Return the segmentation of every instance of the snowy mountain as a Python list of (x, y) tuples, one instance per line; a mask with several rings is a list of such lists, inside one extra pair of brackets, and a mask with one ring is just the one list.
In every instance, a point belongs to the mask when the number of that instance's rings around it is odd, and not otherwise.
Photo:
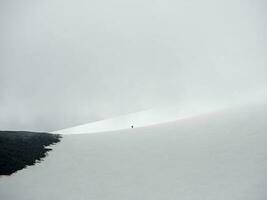
[(152, 200), (161, 199), (199, 199), (212, 200), (216, 199), (239, 200), (249, 199), (262, 200), (267, 198), (267, 194), (265, 190), (267, 186), (266, 174), (267, 164), (267, 153), (266, 149), (267, 139), (266, 130), (267, 104), (259, 104), (230, 109), (226, 109), (157, 125), (92, 134), (64, 135), (61, 142), (52, 148), (54, 149), (45, 160), (39, 164), (18, 172), (10, 177), (0, 177), (0, 189), (1, 199), (23, 200), (48, 199), (56, 200), (60, 199), (65, 200), (79, 199), (110, 200), (125, 199), (129, 200), (144, 199)]

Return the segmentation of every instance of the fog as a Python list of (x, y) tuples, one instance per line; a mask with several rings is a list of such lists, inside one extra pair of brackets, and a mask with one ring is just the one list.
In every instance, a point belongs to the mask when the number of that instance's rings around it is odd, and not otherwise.
[(0, 129), (50, 131), (133, 112), (170, 105), (186, 106), (190, 104), (205, 105), (229, 104), (233, 101), (242, 103), (248, 99), (261, 98), (266, 94), (267, 82), (267, 30), (266, 1), (262, 0), (249, 1), (227, 0), (222, 1), (202, 0), (151, 1), (147, 0), (109, 0), (73, 1), (53, 0), (41, 1), (31, 0), (0, 1)]

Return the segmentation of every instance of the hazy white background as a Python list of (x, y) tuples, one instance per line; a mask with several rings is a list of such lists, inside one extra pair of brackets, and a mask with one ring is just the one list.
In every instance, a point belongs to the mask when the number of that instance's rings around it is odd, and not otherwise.
[(78, 0), (74, 1), (54, 0), (43, 1), (39, 0), (9, 1), (0, 0), (0, 129), (55, 130), (118, 115), (171, 104), (176, 104), (182, 107), (189, 103), (201, 105), (218, 104), (231, 101), (250, 94), (259, 93), (265, 89), (267, 84), (267, 18), (266, 14), (267, 4), (265, 0), (202, 0), (151, 1), (147, 0)]

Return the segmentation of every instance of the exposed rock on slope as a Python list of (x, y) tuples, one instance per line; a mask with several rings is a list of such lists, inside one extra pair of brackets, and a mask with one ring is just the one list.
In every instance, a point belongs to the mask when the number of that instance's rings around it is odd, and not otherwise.
[(54, 144), (60, 141), (61, 136), (47, 133), (42, 133), (19, 131), (0, 131), (0, 175), (9, 175), (30, 165), (34, 165), (38, 161), (42, 160), (46, 156), (47, 152), (51, 150), (51, 148), (48, 148), (49, 145)]

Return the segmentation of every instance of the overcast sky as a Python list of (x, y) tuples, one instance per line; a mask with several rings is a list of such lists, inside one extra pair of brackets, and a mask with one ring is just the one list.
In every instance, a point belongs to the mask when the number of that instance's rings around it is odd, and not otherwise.
[(188, 102), (217, 102), (237, 98), (240, 94), (266, 87), (267, 81), (267, 4), (265, 0), (172, 0), (77, 0), (73, 1), (57, 0), (16, 0), (10, 1), (0, 0), (0, 129), (51, 131), (123, 114), (175, 103), (182, 106)]

